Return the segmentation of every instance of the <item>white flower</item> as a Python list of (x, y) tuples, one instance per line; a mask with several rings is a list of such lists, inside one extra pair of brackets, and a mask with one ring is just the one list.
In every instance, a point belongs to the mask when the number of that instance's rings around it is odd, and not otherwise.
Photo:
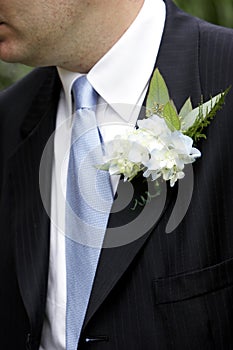
[(194, 162), (196, 158), (202, 156), (198, 149), (192, 148), (193, 141), (190, 137), (183, 135), (180, 131), (176, 131), (167, 136), (163, 137), (163, 149), (155, 149), (151, 152), (151, 156), (148, 162), (144, 164), (147, 169), (144, 173), (144, 176), (147, 177), (151, 176), (153, 181), (159, 177), (162, 176), (165, 181), (170, 180), (170, 185), (173, 186), (176, 181), (184, 177), (184, 165)]
[(171, 132), (166, 123), (164, 119), (156, 115), (153, 115), (149, 118), (144, 119), (138, 121), (137, 124), (139, 128), (134, 132), (137, 133), (138, 141), (144, 145), (146, 147), (147, 147), (150, 152), (154, 150), (155, 149), (161, 149), (164, 147), (164, 143), (163, 139), (165, 138), (169, 138), (171, 134)]
[(109, 170), (110, 175), (115, 175), (124, 174), (124, 180), (132, 180), (142, 170), (144, 177), (151, 177), (152, 181), (162, 177), (164, 181), (169, 181), (172, 187), (178, 179), (182, 179), (185, 175), (183, 170), (185, 165), (193, 162), (202, 154), (195, 148), (193, 148), (193, 140), (189, 137), (185, 135), (180, 131), (171, 131), (167, 125), (164, 119), (156, 115), (154, 115), (149, 118), (137, 121), (138, 128), (133, 130), (129, 130), (125, 133), (116, 137), (105, 145), (105, 149), (104, 164), (101, 169)]
[(105, 145), (105, 163), (107, 165), (110, 175), (115, 175), (124, 174), (124, 181), (129, 180), (129, 181), (141, 171), (143, 167), (143, 163), (147, 162), (149, 158), (149, 154), (147, 149), (135, 141), (131, 141), (130, 139), (126, 139), (118, 137), (113, 140), (109, 142)]
[(166, 123), (165, 120), (157, 115), (153, 115), (149, 118), (147, 118), (140, 120), (138, 120), (137, 124), (140, 130), (143, 130), (151, 134), (155, 137), (158, 137), (164, 134), (170, 134), (171, 132)]

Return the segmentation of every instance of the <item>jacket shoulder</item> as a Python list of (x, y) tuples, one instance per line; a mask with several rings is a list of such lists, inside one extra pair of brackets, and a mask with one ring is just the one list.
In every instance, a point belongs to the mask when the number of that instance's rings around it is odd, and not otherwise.
[(24, 139), (23, 130), (23, 125), (29, 125), (32, 130), (37, 121), (36, 117), (40, 118), (46, 108), (49, 101), (53, 99), (57, 101), (57, 97), (60, 90), (60, 85), (57, 83), (59, 78), (55, 67), (37, 68), (19, 81), (0, 93), (0, 154), (7, 158), (7, 155)]
[(52, 79), (55, 69), (54, 67), (47, 67), (43, 68), (39, 68), (35, 69), (23, 78), (8, 88), (4, 90), (0, 93), (0, 105), (1, 119), (5, 114), (9, 115), (20, 107), (21, 109), (26, 110), (29, 108), (31, 102), (38, 92), (43, 84), (48, 80)]
[[(233, 29), (215, 25), (198, 19), (199, 31), (199, 61), (201, 84), (204, 92), (206, 89), (212, 96), (217, 93), (224, 90), (230, 86), (233, 86), (233, 64), (232, 66), (233, 58)], [(232, 100), (232, 90), (231, 92), (231, 102)]]
[(226, 54), (226, 51), (232, 55), (233, 55), (233, 50), (232, 52), (233, 44), (233, 29), (231, 28), (224, 27), (209, 23), (202, 20), (198, 20), (199, 29), (200, 35), (200, 43), (203, 47), (203, 45), (207, 48), (212, 49), (212, 53), (221, 55)]

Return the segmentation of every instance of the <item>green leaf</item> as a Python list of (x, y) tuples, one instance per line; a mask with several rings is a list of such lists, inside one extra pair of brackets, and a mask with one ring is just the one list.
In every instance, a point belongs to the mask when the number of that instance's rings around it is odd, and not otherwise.
[(181, 126), (180, 120), (175, 107), (173, 101), (168, 101), (164, 107), (163, 112), (163, 116), (167, 124), (171, 131), (180, 130)]
[(184, 104), (181, 109), (179, 115), (182, 122), (183, 118), (185, 118), (186, 115), (191, 112), (193, 108), (192, 105), (190, 97), (189, 97)]
[[(195, 122), (198, 117), (199, 117), (200, 113), (200, 106), (198, 106), (198, 107), (194, 109), (185, 116), (182, 119), (182, 130), (185, 131), (189, 129)], [(221, 99), (222, 95), (222, 93), (220, 93), (206, 102), (201, 105), (202, 113), (204, 118), (214, 107), (219, 101)]]
[(150, 84), (149, 91), (146, 108), (150, 110), (153, 110), (154, 106), (159, 105), (159, 106), (164, 105), (169, 101), (169, 94), (168, 89), (164, 80), (161, 74), (160, 73), (158, 68), (156, 68), (152, 77)]
[(198, 108), (198, 115), (194, 120), (193, 124), (184, 132), (184, 134), (192, 138), (193, 138), (194, 142), (196, 142), (200, 139), (202, 138), (206, 138), (206, 136), (203, 132), (204, 129), (209, 125), (211, 121), (216, 115), (219, 110), (223, 107), (225, 100), (226, 95), (227, 95), (231, 88), (232, 87), (228, 87), (224, 92), (219, 94), (210, 100), (205, 103), (200, 105)]

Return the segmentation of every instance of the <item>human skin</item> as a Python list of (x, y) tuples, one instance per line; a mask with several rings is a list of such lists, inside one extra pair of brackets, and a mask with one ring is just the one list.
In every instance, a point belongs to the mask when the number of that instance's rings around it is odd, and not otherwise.
[(27, 0), (0, 0), (0, 59), (9, 62), (18, 62), (32, 66), (59, 66), (68, 70), (81, 72), (85, 73), (89, 71), (100, 58), (108, 51), (127, 29), (136, 17), (144, 1), (145, 0)]

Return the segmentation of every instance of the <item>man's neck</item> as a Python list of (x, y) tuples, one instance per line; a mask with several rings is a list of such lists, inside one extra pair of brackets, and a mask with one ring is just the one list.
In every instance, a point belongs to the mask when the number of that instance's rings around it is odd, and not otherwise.
[(83, 25), (80, 26), (72, 43), (72, 47), (66, 52), (71, 52), (68, 59), (60, 63), (59, 66), (70, 71), (77, 71), (81, 73), (87, 73), (111, 48), (121, 37), (129, 27), (137, 16), (145, 0), (107, 0), (104, 6), (104, 0), (98, 3), (96, 0), (96, 8), (92, 4), (90, 7), (90, 14), (83, 19)]

